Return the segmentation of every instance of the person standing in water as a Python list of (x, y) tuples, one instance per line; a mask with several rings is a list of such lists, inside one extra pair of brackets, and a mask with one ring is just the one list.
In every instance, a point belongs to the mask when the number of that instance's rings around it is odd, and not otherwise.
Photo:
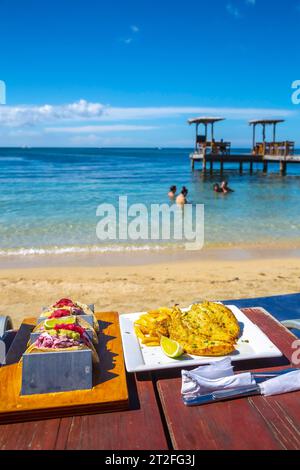
[(177, 187), (174, 185), (173, 184), (170, 188), (168, 195), (168, 196), (170, 200), (174, 200), (176, 195)]
[(187, 198), (188, 191), (186, 187), (184, 185), (183, 187), (180, 194), (177, 196), (176, 200), (176, 204), (182, 206), (188, 203)]
[(222, 193), (223, 192), (218, 183), (216, 183), (213, 188), (214, 192), (218, 193)]
[(232, 190), (232, 189), (228, 187), (228, 183), (227, 181), (223, 181), (221, 185), (221, 191), (222, 189), (223, 193), (228, 194), (226, 193), (234, 192), (234, 190)]

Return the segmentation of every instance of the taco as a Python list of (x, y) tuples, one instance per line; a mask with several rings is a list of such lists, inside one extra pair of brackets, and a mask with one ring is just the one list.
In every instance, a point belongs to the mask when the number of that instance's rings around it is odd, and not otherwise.
[(66, 316), (75, 315), (88, 315), (93, 316), (93, 326), (95, 331), (98, 332), (99, 328), (98, 322), (93, 312), (88, 305), (81, 303), (77, 301), (75, 302), (69, 299), (64, 298), (60, 300), (53, 305), (44, 310), (41, 315), (41, 318), (61, 318)]
[(34, 343), (27, 348), (26, 353), (52, 352), (84, 350), (89, 349), (92, 351), (93, 364), (99, 363), (99, 357), (92, 343), (83, 328), (76, 324), (66, 325), (62, 324), (60, 325), (56, 325), (53, 329), (43, 332)]
[(98, 338), (96, 333), (89, 323), (85, 321), (82, 317), (71, 315), (67, 316), (47, 318), (36, 326), (33, 331), (33, 333), (38, 333), (43, 334), (41, 333), (52, 331), (50, 330), (69, 329), (70, 332), (69, 326), (79, 326), (83, 332), (84, 335), (92, 339), (93, 344), (98, 344)]

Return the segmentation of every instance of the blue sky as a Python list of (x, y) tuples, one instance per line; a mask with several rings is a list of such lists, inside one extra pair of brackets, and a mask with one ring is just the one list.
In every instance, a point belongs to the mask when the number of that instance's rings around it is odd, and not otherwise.
[(227, 121), (218, 126), (219, 135), (237, 145), (248, 146), (252, 138), (246, 119), (264, 116), (284, 117), (289, 121), (280, 128), (280, 137), (293, 139), (299, 143), (300, 106), (291, 103), (291, 83), (300, 78), (300, 48), (299, 44), (300, 0), (275, 1), (265, 0), (172, 0), (115, 0), (111, 2), (99, 0), (0, 0), (0, 79), (7, 83), (7, 104), (0, 107), (0, 145), (63, 146), (192, 146), (193, 130), (186, 123), (187, 118), (203, 114), (227, 116)]

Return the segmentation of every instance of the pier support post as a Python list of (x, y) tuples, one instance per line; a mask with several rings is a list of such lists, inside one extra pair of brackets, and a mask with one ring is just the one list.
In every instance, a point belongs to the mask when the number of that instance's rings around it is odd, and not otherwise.
[(268, 170), (268, 162), (269, 161), (265, 160), (263, 162), (263, 173), (264, 173), (266, 174)]
[(253, 172), (253, 161), (250, 161), (250, 173), (252, 176)]
[(220, 170), (221, 176), (223, 174), (224, 168), (224, 163), (222, 159), (220, 162)]
[(206, 172), (206, 158), (204, 157), (202, 161), (202, 170), (205, 175)]
[(210, 161), (210, 174), (213, 174), (213, 163), (214, 162)]
[(194, 171), (195, 161), (192, 157), (191, 162), (191, 167), (192, 171)]
[(241, 161), (240, 160), (239, 169), (240, 174), (243, 174), (243, 162)]
[(280, 173), (281, 175), (285, 175), (286, 173), (286, 169), (287, 165), (286, 161), (282, 160), (281, 162), (280, 160)]

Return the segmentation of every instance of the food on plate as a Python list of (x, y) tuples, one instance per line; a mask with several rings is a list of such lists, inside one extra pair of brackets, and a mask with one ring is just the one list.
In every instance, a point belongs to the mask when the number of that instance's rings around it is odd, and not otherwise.
[(143, 314), (135, 323), (135, 330), (136, 334), (143, 344), (150, 346), (156, 346), (160, 345), (160, 339), (162, 335), (178, 342), (186, 353), (194, 355), (207, 356), (221, 356), (229, 354), (235, 350), (235, 345), (240, 333), (240, 328), (237, 320), (229, 308), (221, 304), (210, 302), (204, 302), (200, 304), (194, 304), (186, 311), (182, 311), (177, 305), (173, 309), (163, 308)]
[(98, 322), (95, 316), (89, 306), (80, 302), (76, 301), (72, 301), (71, 299), (63, 298), (42, 312), (41, 318), (60, 318), (65, 317), (71, 315), (90, 315), (94, 317), (93, 325), (96, 332), (99, 332), (99, 327)]
[(33, 333), (39, 333), (41, 334), (45, 332), (50, 332), (54, 330), (58, 330), (62, 329), (70, 331), (77, 331), (76, 328), (81, 332), (82, 330), (83, 335), (88, 336), (88, 329), (91, 333), (93, 343), (96, 344), (98, 343), (98, 339), (97, 335), (91, 326), (81, 317), (71, 315), (63, 317), (50, 317), (46, 319), (40, 323), (34, 328)]
[(135, 333), (142, 343), (151, 346), (160, 346), (160, 336), (169, 336), (169, 324), (172, 312), (172, 309), (167, 308), (163, 307), (149, 312), (140, 316), (140, 317), (134, 324)]
[(160, 345), (163, 351), (168, 357), (173, 358), (177, 358), (181, 356), (184, 352), (184, 351), (181, 345), (176, 341), (164, 336), (161, 336)]
[(85, 330), (85, 329), (75, 324), (61, 324), (59, 325), (55, 325), (54, 328), (43, 332), (34, 343), (27, 348), (26, 353), (52, 352), (67, 351), (72, 351), (90, 349), (92, 352), (93, 362), (98, 364), (99, 360), (98, 355)]

